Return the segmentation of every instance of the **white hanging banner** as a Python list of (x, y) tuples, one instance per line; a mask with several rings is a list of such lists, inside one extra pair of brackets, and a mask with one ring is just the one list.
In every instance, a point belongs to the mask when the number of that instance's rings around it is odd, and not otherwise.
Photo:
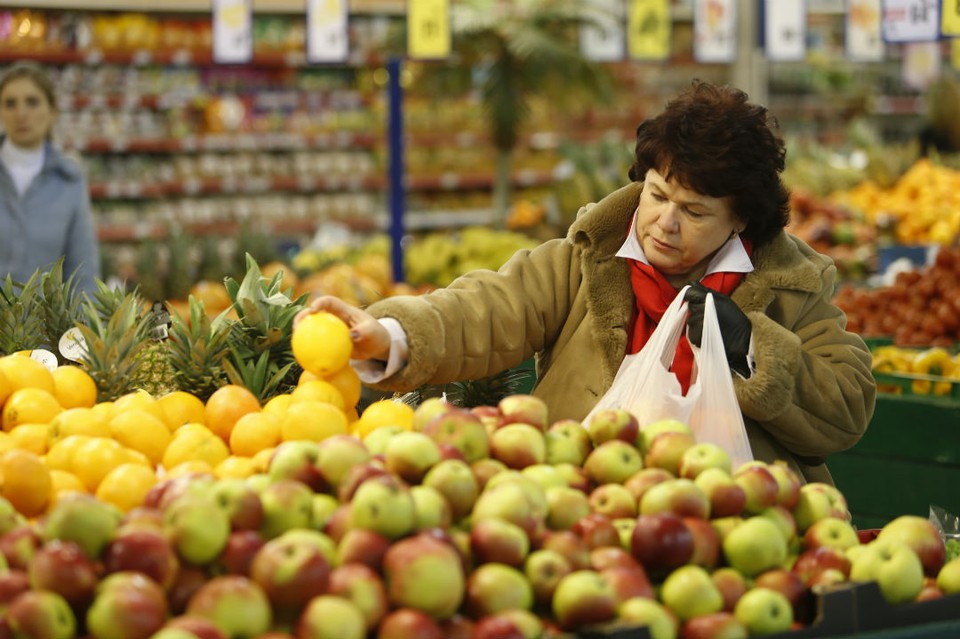
[(882, 13), (881, 0), (848, 0), (848, 10), (845, 17), (845, 48), (846, 56), (851, 60), (861, 62), (876, 62), (883, 61), (885, 54), (885, 48), (882, 36), (881, 25), (881, 17)]
[(213, 40), (213, 61), (219, 63), (233, 64), (250, 62), (253, 55), (252, 13), (252, 0), (213, 0), (212, 32)]
[(940, 15), (939, 0), (883, 0), (883, 20), (882, 24), (884, 41), (895, 43), (918, 42), (926, 42), (937, 40), (940, 34)]
[(598, 62), (615, 62), (623, 60), (625, 50), (624, 9), (623, 0), (592, 0), (584, 4), (588, 7), (587, 12), (593, 23), (583, 24), (579, 30), (580, 49), (585, 58)]
[(801, 0), (793, 2), (786, 2), (774, 0), (765, 0), (763, 5), (765, 51), (768, 59), (774, 61), (801, 61), (805, 58), (806, 50), (806, 3)]
[(694, 6), (694, 57), (700, 63), (730, 63), (736, 61), (737, 45), (737, 0), (696, 0)]
[(310, 63), (344, 62), (348, 57), (349, 51), (348, 22), (348, 5), (347, 0), (307, 0), (307, 58)]
[(909, 43), (904, 45), (901, 74), (904, 84), (917, 91), (924, 91), (929, 85), (941, 75), (942, 67), (942, 56), (939, 42), (931, 42)]
[(672, 25), (671, 12), (669, 0), (629, 0), (627, 43), (629, 57), (634, 60), (663, 60), (669, 57), (671, 48), (671, 37)]

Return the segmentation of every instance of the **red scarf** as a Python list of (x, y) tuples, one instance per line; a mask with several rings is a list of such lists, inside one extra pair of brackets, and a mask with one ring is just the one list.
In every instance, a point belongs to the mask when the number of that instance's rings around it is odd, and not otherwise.
[[(634, 322), (628, 332), (628, 354), (638, 353), (651, 335), (669, 305), (679, 292), (653, 267), (638, 260), (629, 260), (632, 286), (635, 296)], [(681, 335), (673, 363), (672, 370), (680, 382), (683, 394), (688, 391), (693, 364), (693, 354), (685, 334)], [(743, 279), (745, 273), (735, 272), (714, 272), (702, 278), (701, 283), (706, 287), (729, 296)], [(740, 238), (748, 255), (752, 255), (752, 245), (748, 240)]]

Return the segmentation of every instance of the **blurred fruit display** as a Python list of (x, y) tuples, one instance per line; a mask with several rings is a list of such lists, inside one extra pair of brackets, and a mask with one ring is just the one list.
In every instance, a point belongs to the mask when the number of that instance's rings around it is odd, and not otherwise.
[(871, 288), (845, 284), (838, 289), (834, 302), (847, 314), (849, 330), (867, 337), (891, 336), (896, 346), (951, 346), (960, 339), (960, 248), (940, 247), (933, 264), (926, 268), (898, 273), (894, 285)]
[(873, 369), (878, 381), (878, 391), (895, 394), (928, 395), (960, 398), (960, 358), (944, 348), (938, 346), (925, 349), (909, 349), (891, 345), (873, 348)]
[(863, 215), (826, 197), (818, 197), (800, 190), (792, 190), (790, 199), (791, 217), (786, 230), (804, 241), (817, 251), (831, 257), (835, 261), (841, 280), (862, 280), (875, 271), (877, 231), (873, 224), (865, 219)]

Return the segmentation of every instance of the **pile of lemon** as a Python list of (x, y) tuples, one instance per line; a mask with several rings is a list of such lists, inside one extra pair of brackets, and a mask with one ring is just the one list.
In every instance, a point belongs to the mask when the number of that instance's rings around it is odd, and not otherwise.
[(353, 346), (346, 324), (329, 313), (316, 313), (302, 320), (293, 334), (294, 355), (305, 370), (293, 392), (276, 396), (262, 405), (246, 387), (231, 384), (221, 387), (205, 401), (181, 390), (157, 397), (136, 390), (111, 402), (98, 402), (95, 381), (79, 366), (61, 366), (51, 370), (25, 353), (0, 357), (0, 492), (23, 516), (36, 517), (47, 511), (65, 491), (85, 491), (126, 511), (141, 505), (152, 487), (166, 477), (194, 473), (243, 478), (265, 472), (274, 449), (283, 442), (295, 440), (320, 441), (337, 434), (351, 434), (361, 438), (384, 426), (412, 428), (413, 408), (391, 400), (375, 401), (359, 415), (355, 408), (360, 400), (361, 382), (348, 360)]

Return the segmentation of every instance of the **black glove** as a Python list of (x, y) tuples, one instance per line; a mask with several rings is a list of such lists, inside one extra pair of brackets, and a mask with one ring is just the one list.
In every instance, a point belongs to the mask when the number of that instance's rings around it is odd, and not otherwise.
[(708, 288), (697, 282), (691, 282), (684, 298), (688, 305), (689, 316), (687, 326), (687, 336), (689, 341), (696, 346), (701, 346), (706, 297), (709, 292), (713, 294), (717, 316), (729, 366), (744, 377), (749, 377), (751, 372), (747, 360), (752, 331), (750, 320), (728, 296)]

